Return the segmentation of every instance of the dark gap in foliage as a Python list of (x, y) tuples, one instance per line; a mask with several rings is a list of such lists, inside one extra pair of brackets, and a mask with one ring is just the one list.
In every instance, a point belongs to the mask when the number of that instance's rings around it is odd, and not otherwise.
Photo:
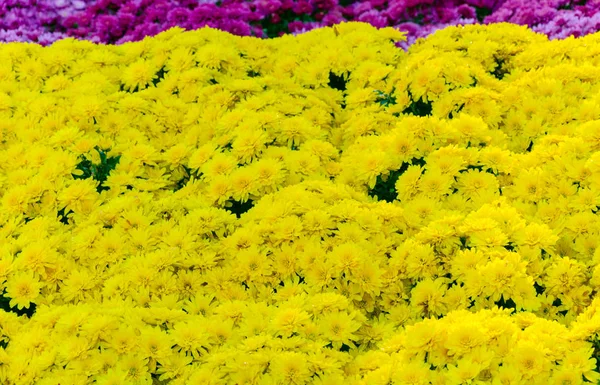
[(422, 98), (420, 98), (416, 101), (412, 101), (410, 105), (403, 111), (403, 114), (407, 114), (424, 117), (425, 116), (432, 116), (432, 106), (431, 102), (424, 102)]
[(69, 225), (68, 219), (68, 215), (74, 212), (71, 210), (68, 211), (70, 212), (65, 213), (65, 208), (63, 208), (58, 211), (57, 216), (58, 217), (60, 222), (66, 225)]
[(500, 300), (495, 302), (495, 303), (499, 308), (506, 309), (512, 309), (514, 313), (515, 310), (516, 312), (516, 306), (515, 302), (511, 299), (506, 300), (503, 295)]
[(378, 176), (374, 187), (368, 191), (368, 195), (381, 201), (392, 202), (397, 199), (397, 192), (395, 188), (395, 185), (399, 177), (407, 170), (410, 165), (419, 165), (423, 166), (426, 162), (420, 158), (413, 158), (411, 162), (403, 162), (399, 169), (391, 171), (385, 180), (381, 175)]
[(420, 13), (414, 18), (411, 21), (416, 24), (421, 26), (425, 24), (424, 19), (424, 15)]
[(454, 112), (451, 111), (449, 114), (448, 119), (452, 119), (457, 115), (464, 109), (465, 105), (465, 103), (464, 103), (460, 105), (458, 109)]
[(58, 27), (58, 24), (56, 20), (53, 20), (49, 23), (47, 23), (43, 24), (47, 31), (51, 33), (56, 32)]
[(159, 70), (156, 74), (156, 78), (152, 80), (153, 85), (155, 86), (162, 81), (165, 77), (166, 72), (164, 66), (159, 69)]
[(492, 9), (484, 7), (480, 7), (474, 6), (476, 13), (476, 17), (479, 22), (482, 23), (486, 17), (492, 14)]
[(533, 141), (530, 141), (530, 143), (526, 150), (526, 152), (531, 152), (533, 147), (533, 143), (534, 145)]
[(466, 167), (466, 171), (473, 170), (475, 170), (482, 171), (483, 167), (484, 166), (478, 165), (469, 165)]
[(575, 6), (584, 6), (587, 4), (587, 0), (581, 0), (577, 1), (569, 1), (568, 3), (564, 4), (561, 5), (556, 8), (559, 10), (573, 10)]
[(84, 159), (75, 167), (84, 173), (80, 176), (72, 174), (74, 179), (86, 179), (91, 177), (100, 182), (99, 186), (97, 188), (98, 193), (105, 190), (109, 190), (107, 186), (102, 186), (102, 183), (106, 181), (111, 171), (114, 170), (119, 162), (121, 156), (112, 157), (108, 158), (105, 151), (97, 146), (94, 148), (98, 151), (101, 161), (102, 162), (98, 165), (93, 164), (90, 160)]
[(534, 283), (534, 287), (536, 291), (537, 295), (540, 295), (544, 293), (545, 292), (545, 288), (541, 286), (536, 282)]
[(192, 174), (192, 170), (184, 165), (180, 165), (184, 170), (186, 174), (183, 178), (178, 181), (175, 186), (174, 191), (177, 191), (181, 189), (188, 183), (190, 179)]
[[(105, 10), (108, 14), (113, 15), (117, 14), (118, 10), (119, 12), (119, 7), (117, 4), (110, 2), (109, 4), (105, 6)], [(101, 11), (100, 11), (100, 13), (105, 13)]]
[(375, 91), (377, 94), (376, 102), (386, 108), (390, 106), (391, 105), (395, 105), (397, 102), (396, 98), (392, 95), (393, 91), (389, 94), (387, 94), (381, 91), (377, 90)]
[(596, 359), (596, 371), (600, 371), (600, 337), (596, 332), (592, 337), (591, 335), (589, 340), (592, 344), (593, 348), (593, 352), (592, 357)]
[(337, 75), (330, 71), (329, 76), (329, 81), (328, 86), (331, 88), (336, 89), (342, 92), (346, 90), (346, 86), (347, 80), (343, 75), (341, 76)]
[(292, 22), (301, 21), (299, 22), (307, 23), (316, 21), (315, 16), (311, 14), (297, 14), (290, 9), (286, 10), (262, 19), (259, 24), (262, 29), (265, 36), (269, 38), (274, 38), (289, 33), (289, 24)]
[(231, 213), (236, 215), (237, 218), (240, 218), (242, 214), (246, 213), (248, 211), (254, 206), (254, 202), (251, 199), (247, 201), (242, 203), (241, 201), (231, 200), (227, 201), (233, 204), (229, 207), (226, 207), (225, 210), (231, 212)]
[(501, 58), (495, 58), (496, 66), (496, 68), (491, 73), (494, 77), (500, 80), (502, 80), (506, 74), (510, 73), (509, 72), (505, 67), (506, 60)]
[(11, 312), (17, 314), (19, 317), (24, 315), (31, 318), (35, 312), (37, 306), (33, 303), (31, 303), (28, 309), (23, 308), (19, 310), (17, 307), (10, 307), (10, 302), (11, 298), (5, 296), (6, 292), (5, 289), (0, 297), (0, 309), (6, 312)]

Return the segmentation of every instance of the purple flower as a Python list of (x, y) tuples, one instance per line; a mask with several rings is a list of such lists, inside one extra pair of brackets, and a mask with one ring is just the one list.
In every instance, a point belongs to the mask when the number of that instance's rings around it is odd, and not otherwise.
[(292, 8), (293, 12), (297, 14), (308, 14), (312, 13), (313, 9), (309, 1), (305, 0), (297, 0)]
[(373, 9), (373, 10), (366, 12), (362, 13), (356, 20), (359, 21), (366, 22), (378, 28), (382, 28), (388, 26), (388, 21), (387, 17), (383, 15), (377, 10)]
[[(263, 31), (265, 23), (277, 24), (284, 33), (302, 33), (315, 28), (352, 20), (367, 22), (377, 27), (394, 26), (408, 32), (408, 42), (403, 47), (419, 38), (450, 25), (475, 23), (477, 18), (476, 8), (483, 8), (492, 13), (484, 19), (484, 23), (507, 22), (527, 25), (537, 32), (548, 34), (551, 39), (583, 35), (600, 30), (600, 0), (589, 0), (580, 4), (567, 0), (357, 0), (223, 0), (218, 5), (216, 0), (0, 0), (0, 41), (36, 41), (42, 44), (50, 44), (55, 40), (70, 36), (106, 43), (134, 41), (153, 35), (176, 25), (189, 29), (194, 29), (209, 26), (222, 29), (237, 35), (249, 35), (265, 37)], [(300, 21), (289, 16), (289, 10), (297, 15), (310, 22)]]
[(181, 8), (177, 7), (179, 8), (175, 8), (168, 12), (166, 19), (167, 19), (167, 25), (172, 26), (180, 26), (184, 28), (188, 27), (190, 16), (190, 11), (185, 8)]
[(476, 17), (476, 12), (474, 8), (468, 5), (464, 4), (463, 4), (456, 8), (456, 12), (460, 18), (473, 19), (477, 18)]
[(274, 13), (280, 9), (282, 5), (282, 2), (278, 0), (260, 0), (256, 2), (257, 10), (263, 15), (267, 16)]

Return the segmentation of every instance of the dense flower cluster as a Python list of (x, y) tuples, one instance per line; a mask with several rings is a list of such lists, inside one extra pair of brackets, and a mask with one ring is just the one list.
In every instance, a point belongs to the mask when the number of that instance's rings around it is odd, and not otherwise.
[(344, 24), (271, 40), (235, 36), (208, 28), (189, 33), (176, 28), (136, 43), (108, 46), (67, 39), (48, 47), (15, 43), (0, 45), (0, 114), (0, 290), (4, 290), (0, 322), (0, 384), (357, 384), (429, 384), (596, 383), (600, 378), (596, 360), (600, 347), (600, 254), (600, 66), (596, 52), (600, 35), (555, 42), (516, 25), (451, 27), (413, 45), (407, 52), (395, 48), (403, 35), (392, 28), (378, 30), (365, 23)]
[(31, 41), (47, 44), (67, 36), (105, 43), (120, 43), (140, 40), (176, 26), (191, 30), (207, 26), (243, 36), (273, 37), (289, 33), (296, 34), (324, 26), (330, 26), (345, 21), (367, 22), (376, 27), (392, 26), (407, 33), (407, 41), (400, 44), (405, 48), (417, 39), (449, 26), (483, 23), (509, 22), (529, 26), (535, 31), (546, 34), (551, 38), (565, 38), (572, 35), (576, 37), (600, 30), (600, 1), (556, 0), (531, 1), (521, 0), (370, 0), (366, 1), (314, 0), (97, 0), (8, 0), (0, 3), (0, 41)]
[(600, 30), (600, 1), (596, 0), (541, 0), (537, 1), (515, 0), (507, 0), (484, 20), (489, 23), (500, 22), (508, 22), (530, 26), (534, 31), (546, 34), (551, 38), (560, 39), (572, 36), (579, 37)]
[(65, 38), (69, 36), (65, 29), (57, 30), (60, 24), (70, 16), (83, 12), (93, 3), (93, 0), (4, 0), (0, 2), (0, 41), (4, 42), (23, 41), (33, 41), (42, 44), (49, 44), (57, 40)]

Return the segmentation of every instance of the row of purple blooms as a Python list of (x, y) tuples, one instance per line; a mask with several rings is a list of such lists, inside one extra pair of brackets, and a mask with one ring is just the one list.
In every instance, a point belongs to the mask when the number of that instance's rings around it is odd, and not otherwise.
[(140, 40), (175, 26), (192, 29), (208, 26), (245, 36), (272, 37), (288, 33), (297, 34), (322, 26), (329, 26), (345, 21), (363, 21), (378, 27), (392, 26), (409, 33), (405, 46), (412, 44), (415, 40), (447, 26), (461, 24), (508, 22), (530, 26), (534, 31), (547, 34), (551, 39), (585, 35), (600, 30), (600, 0), (365, 0), (359, 1), (341, 0), (96, 0), (0, 0), (0, 41), (31, 41), (46, 45), (62, 38), (69, 37), (114, 44)]

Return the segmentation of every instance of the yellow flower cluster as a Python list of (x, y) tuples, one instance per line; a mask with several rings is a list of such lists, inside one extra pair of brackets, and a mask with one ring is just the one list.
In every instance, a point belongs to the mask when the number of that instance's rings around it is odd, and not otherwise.
[(208, 29), (186, 32), (176, 28), (140, 42), (111, 47), (67, 39), (45, 48), (32, 44), (12, 43), (0, 45), (0, 294), (0, 383), (9, 385), (124, 384), (388, 385), (447, 384), (580, 384), (600, 381), (596, 358), (600, 352), (600, 262), (600, 106), (599, 34), (556, 42), (518, 26), (504, 24), (448, 28), (416, 43), (407, 53), (394, 46), (403, 34), (358, 23), (348, 23), (266, 41)]

